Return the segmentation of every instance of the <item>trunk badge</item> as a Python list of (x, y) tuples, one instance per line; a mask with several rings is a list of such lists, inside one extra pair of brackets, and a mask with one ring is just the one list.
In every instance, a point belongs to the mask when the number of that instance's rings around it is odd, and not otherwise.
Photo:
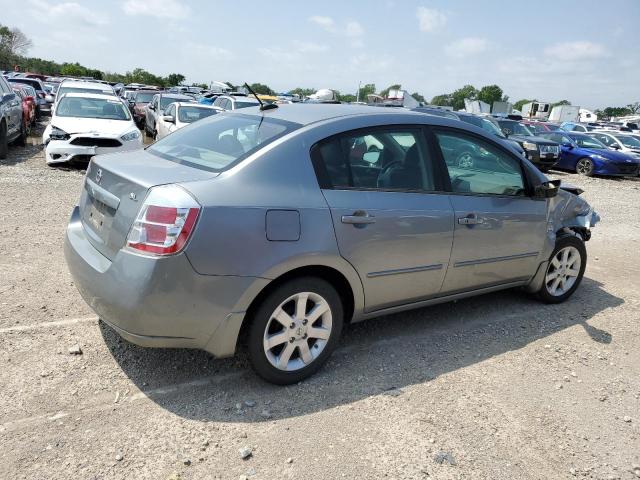
[(133, 192), (129, 194), (129, 198), (134, 201), (137, 201), (137, 197), (135, 193)]
[(103, 173), (101, 168), (99, 168), (96, 173), (96, 175), (95, 179), (97, 184), (100, 184), (102, 177)]

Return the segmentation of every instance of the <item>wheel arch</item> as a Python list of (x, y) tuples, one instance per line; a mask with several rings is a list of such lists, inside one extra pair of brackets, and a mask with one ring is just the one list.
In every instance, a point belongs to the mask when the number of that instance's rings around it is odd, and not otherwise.
[(310, 277), (320, 278), (331, 284), (336, 290), (342, 301), (345, 316), (344, 320), (345, 324), (351, 322), (364, 309), (364, 299), (361, 282), (357, 276), (357, 284), (352, 276), (338, 268), (324, 264), (310, 264), (298, 266), (287, 271), (272, 279), (268, 284), (264, 286), (252, 300), (246, 310), (238, 336), (238, 342), (245, 339), (255, 311), (268, 295), (282, 284), (295, 278)]

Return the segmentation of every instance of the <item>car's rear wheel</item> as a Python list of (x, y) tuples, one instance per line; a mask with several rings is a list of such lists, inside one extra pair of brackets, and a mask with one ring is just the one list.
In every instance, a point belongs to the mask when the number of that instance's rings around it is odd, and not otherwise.
[(8, 146), (7, 131), (6, 124), (4, 121), (0, 123), (0, 159), (6, 159), (8, 152)]
[(539, 298), (546, 303), (560, 303), (564, 301), (572, 295), (578, 287), (583, 277), (586, 266), (587, 258), (586, 248), (583, 241), (578, 237), (570, 235), (566, 235), (558, 238), (553, 252), (550, 257), (542, 287), (538, 293)]
[(579, 159), (576, 164), (576, 172), (581, 175), (588, 176), (593, 176), (594, 165), (591, 159), (585, 157)]
[(264, 379), (272, 383), (283, 385), (295, 383), (308, 377), (317, 371), (328, 358), (338, 343), (343, 323), (343, 306), (339, 295), (333, 286), (321, 278), (305, 277), (291, 280), (274, 289), (258, 307), (253, 315), (248, 337), (248, 348), (250, 360), (255, 371)]

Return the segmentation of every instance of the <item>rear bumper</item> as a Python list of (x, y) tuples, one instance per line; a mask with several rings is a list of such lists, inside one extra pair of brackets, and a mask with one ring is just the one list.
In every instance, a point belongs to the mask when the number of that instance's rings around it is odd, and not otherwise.
[(219, 357), (232, 355), (235, 350), (237, 336), (244, 317), (244, 313), (257, 292), (267, 284), (269, 280), (251, 277), (225, 276), (210, 276), (197, 274), (184, 254), (161, 258), (147, 257), (121, 249), (111, 261), (95, 249), (86, 237), (77, 206), (73, 212), (66, 234), (64, 251), (66, 262), (81, 296), (100, 318), (115, 329), (121, 336), (138, 345), (152, 347), (183, 347), (204, 349)]

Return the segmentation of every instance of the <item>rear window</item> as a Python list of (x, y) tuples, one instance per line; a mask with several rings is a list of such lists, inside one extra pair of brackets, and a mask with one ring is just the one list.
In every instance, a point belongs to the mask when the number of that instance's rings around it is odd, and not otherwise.
[(106, 88), (102, 90), (94, 88), (73, 87), (69, 87), (61, 86), (58, 91), (58, 98), (65, 94), (70, 93), (83, 93), (100, 94), (112, 96), (115, 96), (115, 92), (110, 88)]
[(157, 142), (146, 150), (151, 153), (168, 160), (205, 170), (216, 172), (226, 170), (280, 137), (299, 128), (300, 124), (256, 116), (233, 114), (229, 115), (219, 114), (200, 121), (177, 131)]
[(214, 109), (210, 108), (205, 108), (193, 106), (181, 106), (178, 110), (178, 118), (180, 122), (187, 123), (191, 123), (195, 121), (199, 120), (218, 113), (218, 111)]

